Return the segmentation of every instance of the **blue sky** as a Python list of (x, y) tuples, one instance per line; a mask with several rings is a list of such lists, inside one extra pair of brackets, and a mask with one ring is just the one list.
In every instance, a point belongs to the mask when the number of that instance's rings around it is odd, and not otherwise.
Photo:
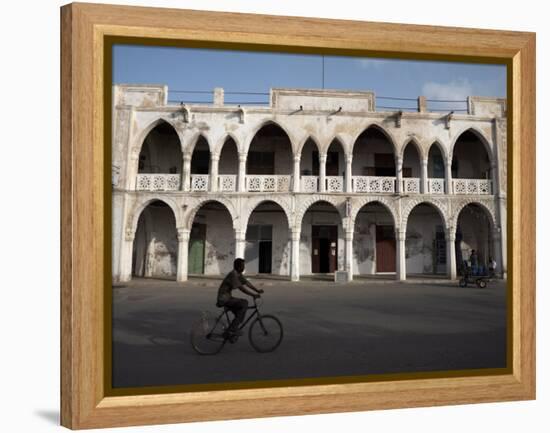
[[(115, 45), (113, 49), (113, 83), (145, 83), (165, 84), (169, 86), (169, 99), (176, 101), (211, 101), (211, 96), (207, 94), (174, 93), (170, 91), (181, 90), (210, 91), (215, 87), (223, 87), (226, 92), (267, 92), (273, 87), (323, 88), (323, 56), (315, 55), (165, 47), (154, 47), (134, 45)], [(499, 65), (420, 61), (333, 56), (324, 56), (324, 88), (333, 89), (372, 90), (379, 97), (415, 98), (422, 94), (430, 99), (463, 100), (467, 95), (506, 97), (506, 66)], [(226, 102), (267, 102), (267, 96), (257, 95), (230, 95), (226, 94)], [(415, 107), (415, 101), (396, 101), (378, 98), (377, 106), (398, 106), (402, 108)], [(447, 103), (430, 103), (430, 109), (465, 108), (463, 103)]]

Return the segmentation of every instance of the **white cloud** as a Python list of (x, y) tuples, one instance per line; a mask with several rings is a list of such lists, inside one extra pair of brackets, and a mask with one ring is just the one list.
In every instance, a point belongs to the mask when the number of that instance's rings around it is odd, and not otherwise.
[(458, 100), (465, 100), (469, 96), (473, 94), (473, 87), (467, 79), (462, 79), (460, 80), (454, 80), (447, 83), (428, 82), (423, 85), (422, 90), (422, 95), (426, 96), (429, 99)]

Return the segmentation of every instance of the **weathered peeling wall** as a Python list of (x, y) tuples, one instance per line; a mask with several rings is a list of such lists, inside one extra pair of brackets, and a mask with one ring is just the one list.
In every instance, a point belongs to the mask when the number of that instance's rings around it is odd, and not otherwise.
[(195, 222), (199, 223), (206, 224), (206, 236), (204, 256), (204, 271), (205, 275), (218, 275), (227, 273), (232, 269), (235, 256), (235, 241), (232, 221), (228, 212), (219, 210), (200, 210), (195, 217)]
[(441, 265), (437, 269), (434, 264), (434, 242), (436, 235), (437, 225), (444, 232), (444, 224), (439, 215), (436, 211), (429, 208), (418, 208), (414, 209), (409, 217), (406, 232), (406, 270), (407, 274), (420, 274), (445, 273), (445, 265)]
[(460, 140), (455, 146), (453, 156), (458, 162), (458, 166), (456, 178), (464, 178), (485, 179), (488, 175), (489, 165), (487, 161), (487, 153), (483, 144), (479, 141), (464, 141)]
[[(300, 244), (300, 275), (312, 275), (312, 225), (336, 225), (338, 228), (337, 253), (337, 269), (342, 270), (344, 267), (344, 234), (341, 223), (341, 218), (336, 211), (324, 212), (319, 212), (320, 208), (315, 207), (313, 210), (306, 212), (302, 221)], [(320, 209), (327, 210), (324, 207)]]
[[(458, 220), (457, 241), (460, 237), (462, 238), (457, 244), (459, 258), (462, 257), (462, 260), (469, 260), (470, 254), (472, 249), (476, 250), (479, 264), (487, 264), (489, 257), (492, 253), (492, 249), (490, 243), (490, 236), (489, 223), (486, 217), (481, 210), (476, 210), (472, 211), (467, 206), (461, 213)], [(457, 260), (457, 267), (459, 265)]]
[(389, 212), (378, 210), (375, 208), (365, 212), (359, 212), (355, 221), (353, 247), (353, 270), (354, 274), (376, 274), (376, 225), (394, 226), (392, 218)]
[(176, 133), (159, 133), (157, 129), (153, 129), (148, 135), (143, 144), (140, 154), (140, 159), (142, 159), (143, 168), (138, 171), (142, 173), (182, 173), (183, 155), (181, 151), (181, 144)]
[[(253, 212), (250, 217), (248, 225), (263, 225), (272, 226), (272, 259), (271, 263), (273, 275), (289, 275), (290, 267), (290, 254), (289, 231), (286, 217), (283, 212)], [(247, 273), (253, 274), (258, 273), (259, 260), (259, 247), (258, 242), (247, 241), (245, 252), (246, 266)]]
[(142, 213), (139, 219), (134, 242), (133, 255), (133, 274), (139, 276), (169, 278), (175, 277), (177, 266), (177, 251), (178, 243), (175, 224), (175, 220), (171, 209), (167, 206), (162, 207), (148, 206)]
[(375, 153), (384, 154), (394, 154), (394, 149), (388, 141), (376, 138), (370, 138), (368, 139), (364, 139), (358, 140), (355, 144), (353, 152), (352, 171), (352, 175), (357, 176), (362, 176), (366, 175), (365, 170), (366, 167), (375, 167)]

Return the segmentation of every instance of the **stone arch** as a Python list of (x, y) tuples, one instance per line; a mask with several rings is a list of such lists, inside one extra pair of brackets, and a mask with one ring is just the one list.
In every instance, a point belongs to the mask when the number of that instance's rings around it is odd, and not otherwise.
[(143, 197), (134, 204), (133, 209), (129, 216), (126, 230), (127, 237), (133, 236), (137, 229), (139, 218), (144, 209), (151, 203), (155, 201), (159, 201), (163, 202), (170, 207), (174, 215), (177, 229), (182, 226), (182, 219), (179, 210), (179, 208), (175, 200), (169, 197), (155, 196), (148, 196)]
[(293, 227), (300, 227), (302, 223), (304, 216), (308, 210), (313, 205), (318, 202), (326, 202), (333, 205), (337, 211), (340, 216), (342, 226), (344, 226), (344, 219), (345, 217), (342, 210), (342, 205), (345, 201), (341, 198), (327, 195), (328, 196), (318, 195), (312, 195), (305, 200), (300, 206), (295, 215)]
[(406, 140), (405, 140), (400, 149), (399, 153), (397, 154), (399, 158), (404, 158), (404, 154), (407, 147), (409, 145), (412, 143), (414, 147), (415, 147), (419, 157), (420, 161), (421, 161), (426, 158), (427, 158), (427, 154), (425, 154), (424, 149), (419, 140), (415, 137), (411, 137)]
[(203, 132), (197, 132), (188, 140), (188, 144), (185, 149), (184, 153), (186, 153), (190, 155), (193, 155), (194, 150), (197, 144), (201, 137), (205, 140), (211, 153), (211, 155), (214, 151), (211, 141), (207, 135)]
[(443, 158), (445, 164), (448, 164), (447, 163), (449, 156), (448, 150), (441, 141), (437, 138), (433, 138), (433, 139), (427, 141), (428, 145), (428, 146), (426, 150), (426, 158), (428, 158), (431, 149), (433, 145), (437, 146)]
[(213, 154), (221, 155), (221, 153), (224, 147), (229, 139), (232, 139), (236, 145), (237, 153), (241, 153), (240, 141), (238, 139), (235, 134), (234, 134), (230, 132), (226, 132), (216, 143), (214, 146), (215, 148), (214, 150), (210, 149)]
[(456, 231), (458, 224), (458, 219), (461, 212), (466, 207), (471, 204), (477, 205), (483, 210), (489, 221), (492, 229), (497, 229), (497, 221), (494, 207), (488, 205), (488, 203), (479, 200), (473, 199), (465, 199), (453, 203), (454, 207), (452, 215), (450, 219), (450, 226)]
[(401, 230), (406, 230), (409, 216), (413, 209), (417, 206), (424, 203), (430, 205), (436, 209), (440, 215), (442, 219), (445, 228), (449, 228), (450, 225), (448, 216), (447, 205), (443, 202), (439, 200), (427, 198), (418, 198), (420, 199), (411, 200), (407, 203), (402, 211), (400, 227)]
[(455, 146), (460, 137), (467, 132), (473, 133), (483, 144), (487, 153), (489, 160), (490, 165), (495, 161), (494, 157), (494, 153), (491, 144), (490, 140), (486, 137), (484, 133), (474, 126), (469, 126), (464, 128), (457, 134), (456, 134), (451, 143), (448, 156), (452, 157), (454, 153)]
[(400, 227), (398, 214), (393, 204), (387, 199), (383, 197), (366, 197), (352, 203), (352, 208), (350, 218), (350, 223), (352, 227), (355, 223), (356, 217), (362, 208), (370, 203), (379, 203), (388, 210), (392, 217), (394, 225), (397, 231)]
[(150, 132), (157, 126), (163, 122), (171, 126), (179, 137), (182, 153), (184, 150), (183, 141), (181, 136), (178, 130), (172, 120), (168, 117), (164, 115), (160, 115), (153, 120), (145, 127), (138, 132), (134, 141), (134, 146), (132, 146), (138, 155), (141, 150), (143, 143)]
[(268, 119), (260, 122), (250, 133), (248, 138), (245, 143), (243, 151), (244, 152), (248, 153), (251, 144), (253, 140), (260, 130), (266, 126), (270, 125), (274, 125), (280, 128), (286, 135), (290, 141), (291, 149), (295, 148), (293, 144), (292, 136), (286, 128), (281, 125), (281, 123), (272, 119)]
[(326, 153), (333, 142), (336, 141), (339, 143), (346, 157), (352, 154), (352, 148), (351, 150), (348, 142), (347, 142), (341, 134), (336, 134), (330, 138), (326, 143), (322, 144), (323, 151)]
[(317, 149), (321, 154), (321, 143), (315, 136), (310, 134), (311, 135), (306, 135), (299, 143), (297, 148), (295, 151), (294, 155), (302, 157), (301, 156), (303, 149), (306, 143), (310, 140), (314, 143), (315, 143)]
[(386, 129), (383, 125), (377, 122), (371, 122), (360, 130), (352, 139), (349, 151), (352, 155), (357, 141), (360, 136), (369, 129), (373, 128), (379, 130), (388, 140), (393, 150), (394, 155), (398, 155), (397, 142), (395, 138), (391, 132)]
[(275, 196), (272, 196), (268, 198), (252, 198), (248, 199), (249, 206), (241, 213), (240, 221), (242, 230), (246, 230), (250, 217), (256, 208), (262, 204), (272, 202), (277, 204), (281, 207), (284, 212), (287, 219), (287, 222), (289, 229), (292, 227), (292, 221), (291, 212), (289, 208), (289, 204), (279, 197)]
[(194, 205), (188, 212), (184, 220), (184, 225), (187, 229), (191, 230), (193, 222), (197, 213), (203, 205), (209, 202), (214, 202), (219, 204), (225, 207), (230, 215), (235, 229), (238, 229), (238, 214), (231, 200), (226, 199), (222, 198), (212, 198), (206, 197), (197, 201)]

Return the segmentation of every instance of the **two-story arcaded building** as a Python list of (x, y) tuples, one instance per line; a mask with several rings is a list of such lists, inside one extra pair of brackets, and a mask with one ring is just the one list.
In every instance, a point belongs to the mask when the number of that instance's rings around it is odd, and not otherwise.
[(261, 105), (243, 107), (224, 103), (223, 89), (214, 89), (213, 104), (172, 105), (167, 102), (168, 88), (156, 85), (114, 85), (113, 90), (113, 196), (112, 209), (113, 281), (128, 281), (134, 276), (171, 277), (183, 282), (193, 274), (219, 275), (230, 270), (235, 257), (245, 257), (248, 273), (284, 275), (297, 282), (301, 276), (346, 271), (347, 279), (376, 274), (392, 274), (401, 281), (414, 274), (442, 274), (455, 279), (458, 267), (474, 248), (482, 265), (495, 258), (499, 272), (506, 276), (506, 178), (507, 174), (506, 109), (505, 99), (469, 97), (467, 114), (428, 112), (425, 98), (418, 97), (418, 112), (380, 111), (376, 108), (373, 92), (307, 89), (271, 89), (269, 106)]

